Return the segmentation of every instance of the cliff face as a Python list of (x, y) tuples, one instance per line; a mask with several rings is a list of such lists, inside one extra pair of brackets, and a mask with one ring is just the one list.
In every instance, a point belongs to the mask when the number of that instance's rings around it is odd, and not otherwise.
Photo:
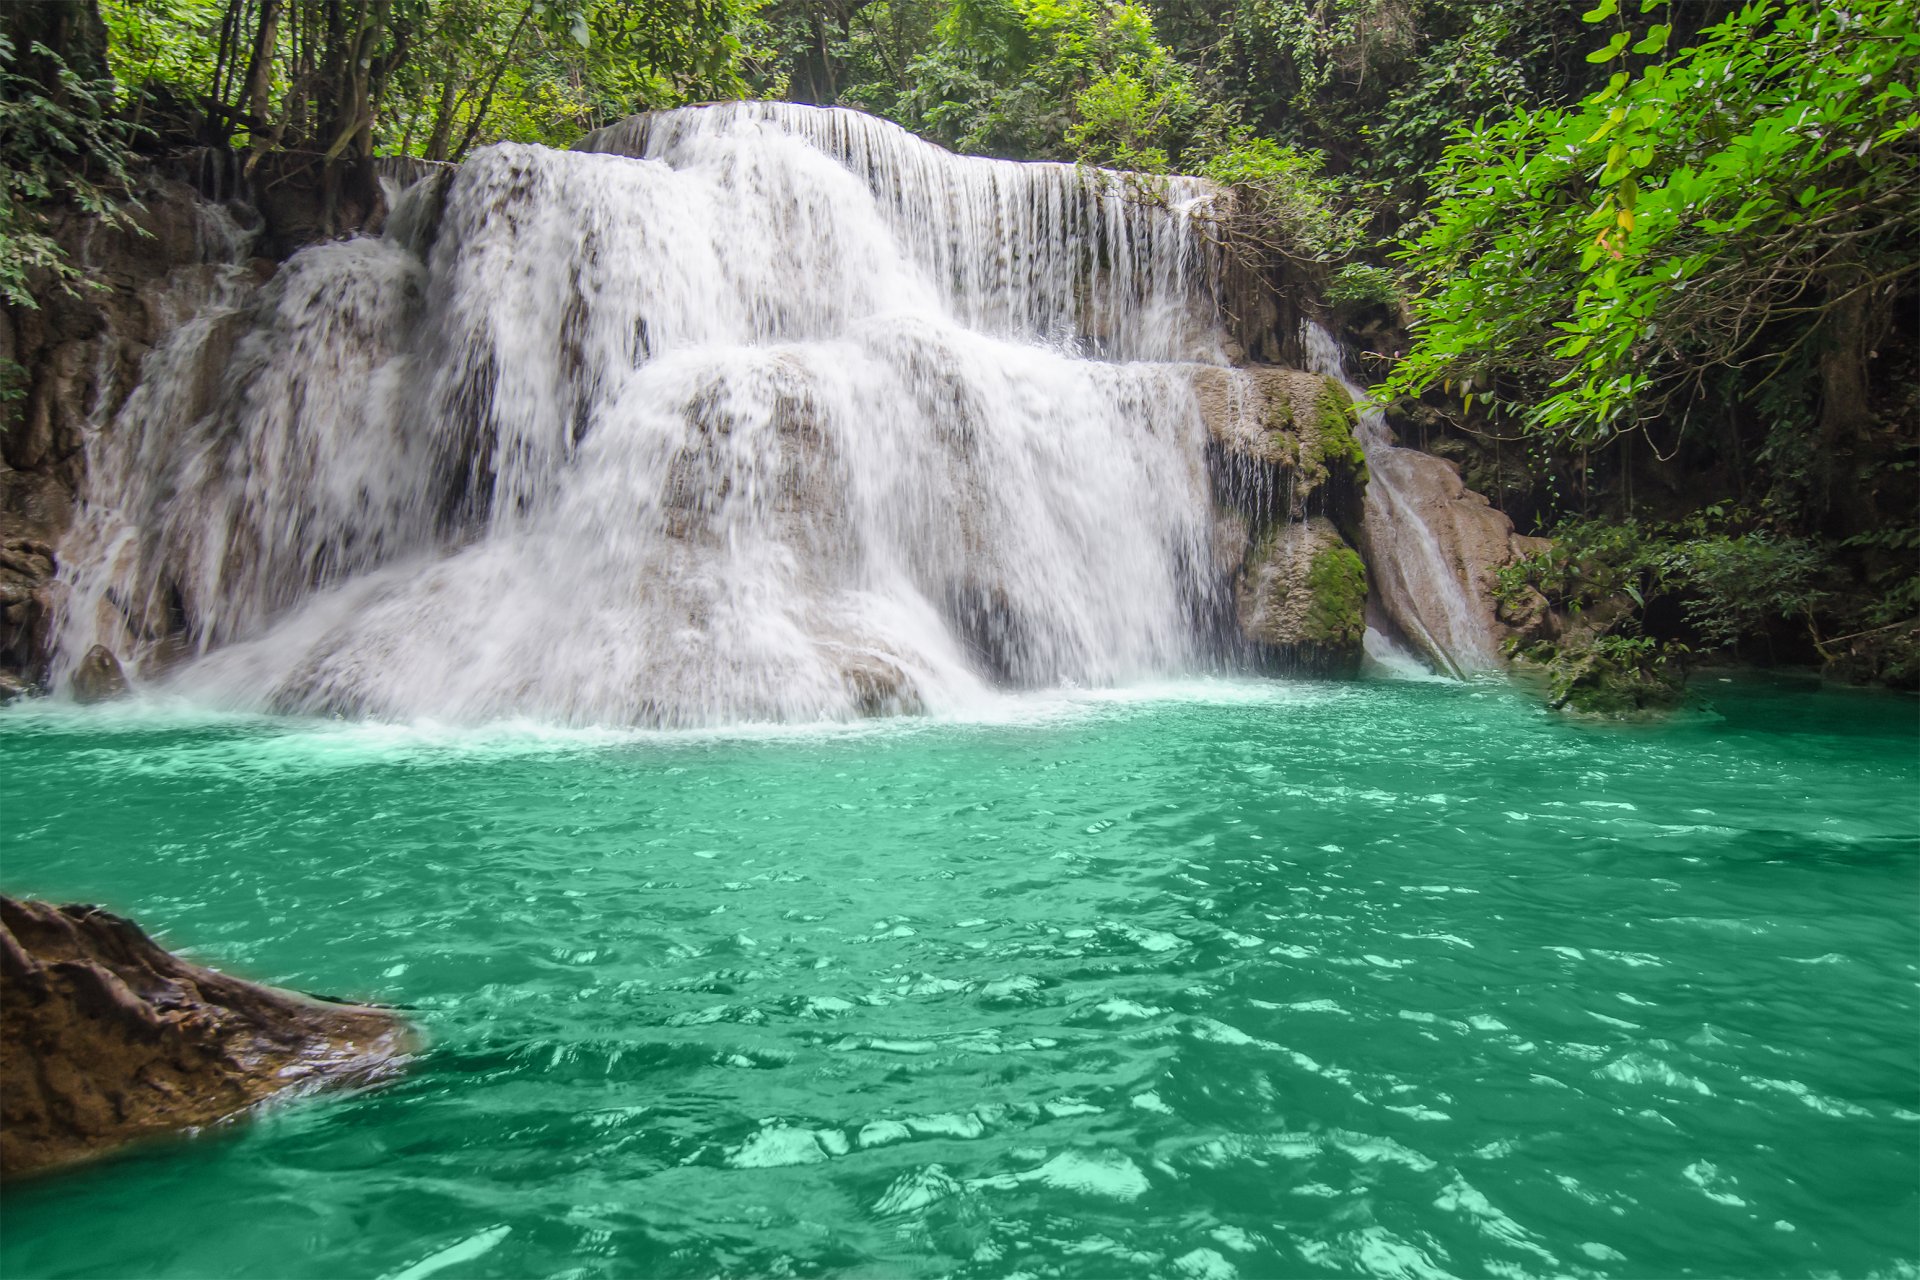
[(1283, 673), (1351, 675), (1360, 669), (1369, 574), (1351, 544), (1359, 540), (1367, 465), (1353, 431), (1352, 405), (1343, 387), (1320, 375), (1266, 364), (1239, 368), (1202, 367), (1195, 371), (1195, 386), (1208, 437), (1208, 470), (1218, 513), (1215, 554), (1235, 645), (1254, 668)]
[(245, 257), (252, 235), (236, 218), (252, 220), (247, 210), (207, 203), (186, 183), (155, 177), (138, 194), (131, 227), (114, 227), (77, 213), (62, 216), (53, 230), (64, 251), (84, 270), (84, 283), (72, 292), (44, 288), (37, 308), (0, 307), (0, 366), (14, 383), (0, 434), (0, 702), (36, 686), (45, 678), (52, 617), (51, 593), (60, 539), (68, 530), (85, 473), (87, 436), (109, 422), (139, 383), (142, 360), (157, 341), (195, 311), (237, 260), (258, 280), (273, 272), (273, 263)]

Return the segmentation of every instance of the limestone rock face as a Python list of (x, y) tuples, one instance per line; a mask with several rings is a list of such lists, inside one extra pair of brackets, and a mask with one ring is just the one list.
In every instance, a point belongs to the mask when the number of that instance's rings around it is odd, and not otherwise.
[(1262, 524), (1270, 520), (1300, 520), (1311, 512), (1341, 518), (1358, 510), (1359, 489), (1365, 482), (1365, 461), (1353, 433), (1352, 402), (1343, 389), (1320, 375), (1274, 366), (1256, 365), (1237, 369), (1203, 365), (1194, 372), (1194, 387), (1208, 435), (1208, 462), (1217, 502)]
[(1328, 519), (1316, 517), (1303, 522), (1277, 526), (1252, 552), (1237, 587), (1235, 602), (1240, 629), (1261, 666), (1313, 674), (1346, 675), (1357, 673), (1363, 650), (1367, 580), (1364, 564)]
[(223, 1120), (279, 1092), (377, 1080), (395, 1071), (414, 1044), (411, 1030), (390, 1011), (326, 1001), (246, 982), (182, 961), (156, 945), (133, 923), (89, 905), (59, 907), (0, 896), (0, 1176), (9, 1177), (89, 1158), (142, 1138)]
[(121, 698), (128, 692), (128, 683), (117, 657), (104, 646), (95, 644), (86, 654), (72, 676), (71, 688), (76, 701), (86, 705)]
[[(1389, 447), (1372, 450), (1369, 463), (1392, 499), (1369, 509), (1362, 547), (1376, 572), (1375, 588), (1386, 611), (1410, 641), (1442, 669), (1459, 675), (1501, 667), (1501, 643), (1508, 635), (1542, 626), (1542, 619), (1521, 615), (1504, 618), (1496, 614), (1495, 579), (1500, 569), (1527, 554), (1538, 540), (1516, 536), (1511, 520), (1482, 495), (1467, 488), (1453, 462), (1409, 448)], [(1396, 545), (1410, 539), (1431, 539), (1430, 554), (1413, 554)]]
[(1208, 436), (1207, 458), (1216, 511), (1213, 545), (1215, 565), (1231, 589), (1231, 630), (1254, 665), (1276, 672), (1346, 676), (1358, 672), (1365, 628), (1366, 568), (1341, 531), (1358, 534), (1368, 465), (1357, 438), (1352, 398), (1338, 383), (1318, 374), (1266, 365), (1237, 368), (1208, 367), (1195, 370), (1194, 388)]

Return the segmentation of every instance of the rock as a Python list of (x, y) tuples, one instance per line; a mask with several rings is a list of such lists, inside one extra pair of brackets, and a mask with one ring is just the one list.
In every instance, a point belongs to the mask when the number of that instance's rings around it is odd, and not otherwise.
[(1546, 597), (1533, 586), (1523, 586), (1517, 594), (1499, 600), (1495, 613), (1496, 619), (1525, 645), (1553, 639), (1560, 631), (1560, 621)]
[(1359, 490), (1366, 480), (1365, 457), (1355, 436), (1353, 401), (1338, 384), (1320, 375), (1258, 364), (1238, 369), (1199, 365), (1193, 372), (1193, 384), (1208, 437), (1208, 467), (1217, 503), (1263, 523), (1271, 519), (1300, 520), (1312, 510), (1341, 519), (1357, 514)]
[[(44, 676), (44, 660), (51, 623), (49, 588), (55, 572), (51, 525), (8, 510), (0, 510), (0, 687), (0, 701), (6, 701), (37, 685)], [(0, 486), (0, 496), (36, 496), (31, 486)], [(0, 482), (22, 473), (0, 471)]]
[(924, 708), (908, 674), (891, 659), (875, 652), (857, 652), (848, 655), (841, 664), (842, 675), (859, 714), (866, 717), (920, 713)]
[(1252, 551), (1236, 592), (1236, 611), (1241, 633), (1262, 666), (1297, 672), (1347, 676), (1358, 672), (1363, 650), (1368, 575), (1358, 554), (1342, 540), (1330, 520), (1317, 517), (1303, 522), (1278, 526)]
[(1381, 603), (1400, 632), (1445, 671), (1458, 675), (1502, 667), (1502, 644), (1513, 628), (1496, 615), (1497, 572), (1524, 554), (1508, 517), (1466, 486), (1452, 462), (1416, 450), (1382, 445), (1368, 450), (1372, 484), (1363, 545)]
[(92, 704), (116, 699), (125, 695), (130, 689), (117, 657), (105, 646), (96, 644), (85, 655), (71, 677), (71, 689), (76, 701), (82, 704)]
[(1596, 719), (1631, 720), (1659, 718), (1681, 706), (1687, 694), (1680, 679), (1661, 668), (1613, 661), (1594, 648), (1562, 653), (1548, 668), (1550, 682), (1549, 705), (1554, 709)]
[(155, 944), (134, 923), (86, 904), (59, 907), (0, 896), (0, 1148), (0, 1176), (11, 1177), (100, 1155), (138, 1139), (224, 1120), (282, 1091), (371, 1082), (392, 1074), (416, 1046), (413, 1032), (394, 1013), (260, 986), (182, 961)]

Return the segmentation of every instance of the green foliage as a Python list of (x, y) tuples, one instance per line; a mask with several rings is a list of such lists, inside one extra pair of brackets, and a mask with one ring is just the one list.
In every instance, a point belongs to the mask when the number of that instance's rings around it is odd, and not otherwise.
[(566, 144), (588, 129), (643, 108), (744, 94), (756, 0), (321, 0), (101, 0), (115, 74), (125, 88), (150, 95), (157, 108), (189, 114), (166, 122), (176, 131), (256, 153), (308, 151), (328, 158), (399, 153), (454, 160), (475, 144), (500, 138)]
[(1570, 109), (1545, 107), (1462, 132), (1435, 177), (1441, 198), (1431, 225), (1401, 256), (1428, 284), (1415, 302), (1418, 343), (1384, 388), (1388, 395), (1417, 395), (1438, 384), (1490, 399), (1531, 429), (1585, 444), (1686, 412), (1710, 371), (1738, 366), (1762, 373), (1826, 330), (1847, 304), (1920, 266), (1920, 120), (1912, 86), (1920, 75), (1920, 28), (1906, 0), (1754, 1), (1669, 56), (1670, 23), (1614, 32), (1588, 60), (1618, 67), (1607, 84)]
[(109, 63), (123, 92), (136, 96), (146, 85), (165, 86), (179, 90), (200, 90), (205, 72), (217, 59), (223, 0), (100, 0), (99, 9), (109, 34)]
[(1501, 118), (1515, 110), (1563, 99), (1595, 76), (1571, 51), (1580, 26), (1576, 9), (1556, 0), (1233, 0), (1203, 7), (1219, 16), (1216, 23), (1182, 23), (1181, 54), (1211, 68), (1218, 95), (1244, 121), (1281, 141), (1328, 155), (1334, 170), (1364, 192), (1384, 235), (1420, 214), (1426, 196), (1425, 175), (1461, 121)]
[(1549, 705), (1585, 716), (1612, 719), (1638, 719), (1661, 715), (1680, 705), (1684, 698), (1683, 677), (1673, 661), (1684, 652), (1683, 647), (1660, 644), (1646, 636), (1610, 634), (1596, 637), (1585, 646), (1555, 655), (1549, 665)]
[[(1589, 520), (1568, 522), (1556, 530), (1550, 548), (1503, 568), (1497, 576), (1496, 598), (1509, 607), (1521, 607), (1529, 589), (1539, 591), (1554, 607), (1573, 614), (1606, 613), (1601, 635), (1639, 635), (1649, 605), (1665, 597), (1677, 602), (1689, 627), (1707, 649), (1734, 649), (1784, 620), (1811, 625), (1815, 613), (1826, 601), (1833, 570), (1831, 550), (1810, 539), (1759, 529), (1729, 532), (1729, 513), (1712, 508), (1674, 525)], [(1621, 598), (1632, 601), (1631, 610), (1617, 607)]]
[(1191, 72), (1157, 40), (1149, 10), (1132, 0), (951, 0), (933, 27), (933, 47), (913, 59), (904, 72), (908, 88), (894, 100), (896, 119), (962, 151), (1040, 159), (1068, 159), (1150, 172), (1169, 170), (1207, 113)]
[(1364, 607), (1367, 594), (1367, 580), (1364, 562), (1354, 550), (1343, 545), (1332, 545), (1318, 552), (1310, 565), (1307, 582), (1313, 601), (1303, 624), (1303, 637), (1314, 642), (1339, 646), (1356, 644), (1363, 638), (1365, 628)]
[[(129, 185), (131, 126), (114, 114), (113, 83), (88, 81), (75, 74), (59, 56), (42, 44), (30, 50), (46, 70), (42, 79), (20, 73), (13, 41), (0, 33), (0, 296), (15, 307), (36, 308), (35, 281), (42, 278), (71, 293), (81, 274), (50, 234), (48, 208), (62, 206), (95, 215), (113, 225), (134, 226), (118, 198)], [(17, 397), (17, 375), (5, 379), (5, 399)]]
[(1751, 532), (1737, 535), (1709, 534), (1677, 541), (1664, 552), (1656, 566), (1657, 581), (1679, 587), (1685, 594), (1684, 610), (1689, 623), (1708, 646), (1730, 648), (1761, 631), (1774, 619), (1810, 618), (1827, 594), (1820, 583), (1832, 571), (1828, 554), (1808, 539)]
[(1230, 188), (1235, 196), (1230, 235), (1238, 243), (1255, 245), (1268, 256), (1304, 262), (1322, 262), (1346, 256), (1358, 247), (1364, 235), (1363, 224), (1350, 213), (1339, 184), (1322, 173), (1323, 159), (1318, 155), (1239, 131), (1227, 146), (1198, 167), (1201, 175)]
[(1401, 299), (1396, 275), (1388, 268), (1362, 263), (1349, 263), (1337, 272), (1324, 294), (1326, 303), (1336, 308), (1357, 310), (1372, 306), (1397, 307)]

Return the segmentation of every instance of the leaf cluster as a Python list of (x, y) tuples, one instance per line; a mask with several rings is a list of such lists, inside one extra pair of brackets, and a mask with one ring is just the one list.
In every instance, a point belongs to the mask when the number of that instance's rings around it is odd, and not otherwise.
[(1751, 513), (1711, 506), (1683, 521), (1670, 523), (1571, 521), (1556, 529), (1550, 547), (1504, 568), (1498, 573), (1496, 595), (1504, 604), (1518, 605), (1529, 590), (1540, 592), (1555, 608), (1573, 614), (1590, 613), (1624, 597), (1634, 608), (1615, 613), (1602, 635), (1641, 635), (1648, 609), (1663, 600), (1676, 604), (1695, 638), (1707, 649), (1732, 649), (1780, 620), (1800, 620), (1812, 629), (1816, 612), (1827, 602), (1834, 569), (1831, 548), (1813, 539), (1747, 526)]
[[(1426, 286), (1414, 302), (1418, 341), (1382, 391), (1408, 397), (1440, 385), (1490, 399), (1525, 428), (1588, 445), (1663, 419), (1683, 421), (1718, 369), (1752, 370), (1756, 382), (1821, 332), (1822, 321), (1865, 291), (1879, 298), (1920, 265), (1920, 118), (1912, 86), (1920, 76), (1920, 26), (1905, 0), (1752, 0), (1689, 47), (1670, 53), (1671, 21), (1615, 30), (1589, 57), (1595, 64), (1619, 66), (1605, 85), (1571, 108), (1545, 107), (1462, 129), (1433, 178), (1440, 197), (1429, 226), (1400, 256)], [(1604, 0), (1589, 19), (1619, 19), (1614, 0)]]
[(52, 236), (49, 212), (62, 207), (94, 215), (113, 226), (134, 226), (123, 201), (130, 186), (133, 126), (116, 114), (113, 82), (85, 79), (43, 43), (30, 46), (40, 74), (23, 74), (14, 41), (0, 32), (0, 296), (16, 307), (37, 308), (36, 285), (43, 280), (70, 293), (82, 275)]

